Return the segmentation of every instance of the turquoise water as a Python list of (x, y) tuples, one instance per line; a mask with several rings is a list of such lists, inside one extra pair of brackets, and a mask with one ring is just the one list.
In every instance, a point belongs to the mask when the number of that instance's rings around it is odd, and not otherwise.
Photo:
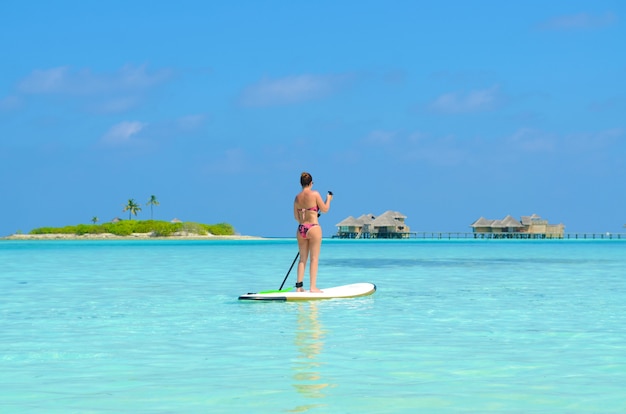
[[(521, 413), (624, 412), (626, 403), (626, 241), (427, 241), (324, 241), (320, 264), (319, 287), (369, 281), (379, 286), (373, 297), (301, 303), (239, 302), (236, 297), (242, 293), (278, 288), (297, 251), (294, 240), (245, 241), (1, 241), (0, 251), (0, 413), (162, 413), (309, 412), (313, 413), (512, 412)], [(287, 283), (292, 286), (296, 277), (292, 272)]]

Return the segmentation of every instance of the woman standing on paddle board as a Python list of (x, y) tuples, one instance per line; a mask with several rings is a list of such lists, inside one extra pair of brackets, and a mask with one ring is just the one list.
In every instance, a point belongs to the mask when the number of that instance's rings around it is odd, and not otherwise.
[(297, 280), (296, 287), (298, 292), (303, 292), (303, 282), (307, 258), (310, 262), (310, 292), (321, 292), (316, 285), (319, 257), (322, 240), (322, 229), (318, 222), (318, 212), (328, 212), (333, 193), (329, 191), (325, 202), (318, 191), (312, 191), (313, 180), (311, 175), (304, 171), (299, 179), (302, 187), (302, 191), (296, 195), (294, 203), (294, 217), (298, 223), (297, 237), (300, 258), (298, 263), (297, 272)]

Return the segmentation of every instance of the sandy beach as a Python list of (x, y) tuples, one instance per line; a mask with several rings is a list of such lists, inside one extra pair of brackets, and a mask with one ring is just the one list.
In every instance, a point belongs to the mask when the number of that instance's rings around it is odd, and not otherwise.
[(128, 236), (118, 236), (111, 233), (103, 233), (99, 234), (86, 234), (82, 235), (70, 234), (15, 234), (4, 237), (0, 237), (0, 240), (260, 240), (264, 237), (240, 235), (200, 235), (191, 233), (187, 234), (177, 234), (166, 237), (155, 237), (150, 233), (134, 233)]

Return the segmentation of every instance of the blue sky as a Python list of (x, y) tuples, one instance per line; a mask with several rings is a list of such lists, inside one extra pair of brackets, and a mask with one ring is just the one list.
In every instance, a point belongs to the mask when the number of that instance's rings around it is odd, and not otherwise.
[(103, 222), (127, 215), (121, 211), (131, 197), (144, 207), (138, 219), (151, 218), (147, 200), (154, 194), (161, 204), (154, 211), (155, 219), (232, 223), (241, 235), (294, 236), (292, 205), (302, 170), (312, 173), (316, 189), (336, 193), (330, 213), (321, 219), (326, 237), (335, 232), (334, 225), (346, 217), (392, 210), (403, 212), (412, 231), (470, 231), (469, 225), (481, 216), (492, 219), (537, 214), (571, 232), (623, 232), (626, 221), (626, 71), (626, 2), (600, 1), (529, 1), (513, 4), (498, 1), (226, 2), (182, 1), (170, 4), (163, 2), (7, 1), (0, 6), (0, 47), (3, 52), (0, 81), (0, 236), (39, 227), (89, 223), (95, 215)]

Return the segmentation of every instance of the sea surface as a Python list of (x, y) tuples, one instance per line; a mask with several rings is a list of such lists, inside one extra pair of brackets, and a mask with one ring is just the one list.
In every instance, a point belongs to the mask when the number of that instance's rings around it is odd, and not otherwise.
[[(295, 240), (206, 241), (0, 241), (0, 413), (404, 413), (623, 413), (626, 409), (626, 240), (481, 240), (323, 241), (318, 287), (373, 281), (379, 288), (374, 295), (362, 298), (296, 303), (238, 301), (239, 294), (279, 288), (297, 252)], [(285, 284), (294, 286), (295, 268)]]

